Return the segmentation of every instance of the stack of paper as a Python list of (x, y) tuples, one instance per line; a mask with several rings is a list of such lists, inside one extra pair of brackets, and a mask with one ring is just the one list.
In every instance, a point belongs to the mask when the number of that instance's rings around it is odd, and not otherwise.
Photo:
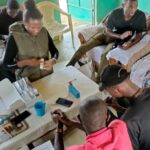
[(48, 141), (38, 146), (31, 150), (54, 150), (54, 149), (52, 145), (51, 141)]
[(10, 112), (15, 110), (21, 107), (21, 104), (23, 107), (24, 103), (22, 97), (21, 97), (13, 85), (8, 79), (3, 79), (5, 80), (0, 81), (0, 115), (6, 115), (10, 113)]

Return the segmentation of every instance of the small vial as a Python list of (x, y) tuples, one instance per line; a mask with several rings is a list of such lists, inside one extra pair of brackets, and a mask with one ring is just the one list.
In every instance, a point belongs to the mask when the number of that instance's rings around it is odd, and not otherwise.
[(43, 70), (44, 68), (44, 58), (41, 58), (40, 61), (40, 69)]

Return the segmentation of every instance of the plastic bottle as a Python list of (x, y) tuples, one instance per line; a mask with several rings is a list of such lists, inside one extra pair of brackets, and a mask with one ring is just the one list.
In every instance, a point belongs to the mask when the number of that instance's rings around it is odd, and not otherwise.
[(80, 92), (76, 89), (72, 83), (72, 81), (67, 82), (69, 83), (68, 88), (69, 93), (70, 93), (76, 98), (80, 98)]

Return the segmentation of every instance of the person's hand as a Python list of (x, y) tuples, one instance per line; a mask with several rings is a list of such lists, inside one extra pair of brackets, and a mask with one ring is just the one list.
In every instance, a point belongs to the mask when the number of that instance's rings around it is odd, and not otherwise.
[(120, 39), (123, 40), (123, 39), (127, 38), (127, 37), (132, 35), (132, 32), (131, 31), (128, 31), (124, 32), (124, 33), (120, 35)]
[(130, 47), (132, 42), (130, 41), (123, 43), (120, 47), (125, 50), (126, 50)]
[(44, 64), (43, 69), (48, 70), (48, 71), (52, 70), (54, 64), (56, 64), (56, 59), (52, 59), (54, 58), (51, 59), (46, 61), (44, 61)]
[(10, 133), (16, 128), (10, 123), (6, 123), (8, 124), (3, 125), (3, 128), (9, 133)]
[(33, 67), (38, 66), (40, 63), (40, 61), (36, 59), (24, 59), (26, 60), (21, 60), (17, 62), (17, 66), (21, 68), (22, 67), (28, 66)]
[(64, 112), (59, 109), (57, 110), (55, 110), (52, 114), (52, 115), (54, 122), (58, 123), (59, 121), (67, 126), (72, 126), (73, 124), (73, 122), (67, 118), (67, 117)]

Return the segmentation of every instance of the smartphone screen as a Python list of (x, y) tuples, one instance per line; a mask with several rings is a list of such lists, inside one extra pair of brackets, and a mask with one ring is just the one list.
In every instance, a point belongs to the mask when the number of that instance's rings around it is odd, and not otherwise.
[(14, 118), (13, 117), (10, 121), (13, 125), (17, 125), (17, 124), (21, 123), (21, 121), (25, 120), (27, 117), (31, 115), (32, 114), (28, 111), (25, 111), (23, 112)]
[(64, 106), (69, 107), (73, 104), (73, 102), (64, 98), (58, 98), (56, 101), (56, 103)]

